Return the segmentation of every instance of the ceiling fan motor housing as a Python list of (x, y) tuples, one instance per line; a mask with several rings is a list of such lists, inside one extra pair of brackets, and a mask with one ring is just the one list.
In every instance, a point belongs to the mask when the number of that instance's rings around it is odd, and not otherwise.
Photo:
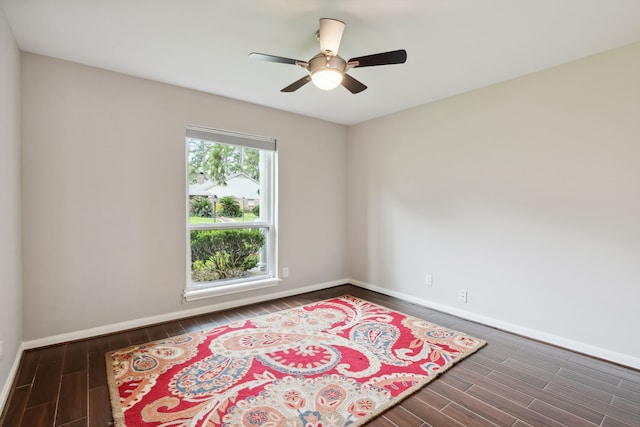
[(346, 61), (337, 55), (333, 57), (328, 51), (325, 53), (321, 53), (313, 57), (308, 63), (307, 68), (315, 85), (322, 90), (331, 90), (341, 84), (344, 78), (347, 65)]
[(323, 69), (333, 69), (343, 74), (346, 70), (346, 66), (347, 64), (345, 60), (338, 56), (327, 55), (323, 53), (320, 53), (312, 58), (308, 63), (308, 70), (312, 75), (316, 72)]

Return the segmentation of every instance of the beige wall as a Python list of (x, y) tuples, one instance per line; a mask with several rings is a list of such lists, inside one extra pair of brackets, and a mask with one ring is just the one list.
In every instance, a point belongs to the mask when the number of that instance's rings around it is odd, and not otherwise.
[[(41, 56), (22, 53), (23, 211), (24, 278), (25, 311), (24, 340), (32, 340), (81, 330), (255, 296), (296, 289), (346, 278), (346, 174), (347, 148), (345, 127), (288, 113)], [(186, 304), (181, 302), (186, 269), (184, 132), (187, 123), (277, 138), (279, 162), (279, 262), (290, 269), (290, 276), (275, 289), (225, 296)]]
[(20, 199), (20, 119), (19, 115), (20, 105), (20, 60), (18, 48), (7, 23), (3, 12), (0, 7), (0, 338), (3, 342), (4, 355), (0, 361), (0, 409), (6, 393), (6, 382), (22, 341), (22, 299), (21, 276), (21, 236)]
[[(349, 277), (472, 318), (483, 320), (640, 367), (639, 314), (640, 284), (640, 43), (349, 128)], [(457, 303), (457, 291), (468, 290), (468, 305)], [(425, 273), (433, 274), (434, 286), (425, 287)]]

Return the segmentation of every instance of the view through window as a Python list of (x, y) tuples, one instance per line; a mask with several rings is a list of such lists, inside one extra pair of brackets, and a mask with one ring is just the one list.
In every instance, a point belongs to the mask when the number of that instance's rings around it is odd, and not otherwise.
[(188, 256), (190, 268), (185, 297), (189, 300), (221, 293), (226, 290), (235, 291), (275, 284), (275, 233), (273, 213), (275, 140), (268, 138), (190, 126), (186, 130), (188, 198), (188, 216), (187, 227), (189, 242)]

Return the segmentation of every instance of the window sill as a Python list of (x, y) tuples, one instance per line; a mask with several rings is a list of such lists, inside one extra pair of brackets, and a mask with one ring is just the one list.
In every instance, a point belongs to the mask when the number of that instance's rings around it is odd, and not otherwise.
[(184, 299), (188, 302), (224, 295), (232, 294), (249, 291), (265, 288), (277, 286), (281, 280), (277, 278), (268, 278), (270, 279), (265, 279), (226, 285), (221, 285), (207, 288), (195, 289), (188, 289), (184, 291)]

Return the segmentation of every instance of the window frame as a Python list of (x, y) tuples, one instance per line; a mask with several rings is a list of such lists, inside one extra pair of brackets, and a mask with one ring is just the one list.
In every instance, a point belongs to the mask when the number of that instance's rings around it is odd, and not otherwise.
[[(271, 138), (192, 125), (187, 125), (185, 135), (185, 179), (186, 189), (185, 206), (186, 266), (186, 282), (183, 297), (186, 301), (191, 301), (275, 286), (281, 281), (277, 276), (277, 256), (276, 175), (276, 167), (277, 159), (276, 140)], [(260, 191), (260, 221), (229, 223), (207, 223), (191, 224), (189, 220), (189, 139), (212, 142), (259, 150), (261, 158)], [(229, 279), (207, 282), (193, 282), (192, 278), (191, 255), (191, 242), (190, 235), (192, 230), (231, 229), (265, 229), (267, 274), (252, 277)]]

